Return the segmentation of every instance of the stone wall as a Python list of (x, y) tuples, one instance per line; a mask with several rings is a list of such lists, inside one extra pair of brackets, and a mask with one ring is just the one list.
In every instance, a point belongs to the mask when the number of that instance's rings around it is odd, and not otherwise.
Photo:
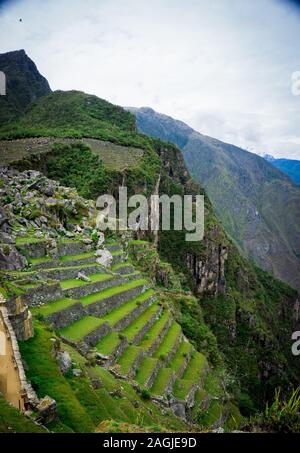
[(148, 330), (149, 330), (159, 317), (162, 312), (162, 306), (159, 311), (152, 316), (143, 326), (141, 330), (137, 332), (132, 341), (133, 344), (137, 345), (142, 339)]
[(145, 288), (143, 284), (134, 288), (129, 289), (121, 293), (115, 294), (99, 301), (93, 303), (85, 307), (86, 311), (88, 314), (100, 317), (104, 316), (107, 313), (113, 310), (121, 305), (127, 301), (137, 296), (142, 293)]
[(26, 290), (26, 293), (21, 296), (22, 302), (30, 306), (36, 306), (43, 305), (49, 302), (60, 299), (64, 297), (59, 282), (52, 283), (44, 283), (33, 287)]
[(47, 322), (48, 322), (56, 329), (61, 329), (78, 320), (85, 316), (85, 312), (82, 303), (78, 302), (67, 308), (61, 310), (46, 317)]
[(106, 289), (112, 286), (117, 286), (125, 283), (125, 279), (121, 277), (115, 277), (110, 279), (93, 283), (91, 282), (81, 286), (76, 287), (69, 289), (63, 290), (64, 297), (68, 296), (69, 297), (77, 299)]
[(125, 316), (118, 322), (116, 324), (114, 327), (117, 330), (122, 330), (124, 329), (135, 319), (145, 310), (150, 306), (155, 298), (154, 296), (150, 296), (149, 298), (144, 301), (133, 310)]

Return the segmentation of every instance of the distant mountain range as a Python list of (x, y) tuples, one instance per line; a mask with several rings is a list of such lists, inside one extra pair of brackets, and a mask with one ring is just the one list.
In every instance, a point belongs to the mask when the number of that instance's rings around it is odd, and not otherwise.
[(292, 160), (283, 158), (277, 159), (272, 156), (265, 154), (263, 157), (272, 164), (272, 165), (280, 170), (289, 176), (290, 178), (295, 184), (300, 185), (300, 160)]
[(184, 123), (162, 114), (156, 112), (149, 108), (128, 108), (136, 116), (138, 129), (144, 133), (174, 143), (182, 150), (187, 166), (193, 177), (204, 186), (227, 232), (245, 255), (254, 261), (261, 267), (300, 290), (300, 189), (281, 171), (265, 159), (242, 149), (201, 134), (197, 132)]

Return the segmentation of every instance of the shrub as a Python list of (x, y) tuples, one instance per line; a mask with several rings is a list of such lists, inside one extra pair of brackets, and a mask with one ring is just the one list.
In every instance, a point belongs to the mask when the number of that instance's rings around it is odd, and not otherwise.
[(142, 399), (146, 400), (150, 400), (151, 396), (149, 391), (146, 389), (142, 389), (141, 394)]

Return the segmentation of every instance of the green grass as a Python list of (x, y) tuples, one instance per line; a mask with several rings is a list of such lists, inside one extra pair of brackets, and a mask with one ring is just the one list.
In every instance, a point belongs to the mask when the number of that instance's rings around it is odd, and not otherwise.
[(195, 384), (193, 381), (184, 379), (178, 379), (175, 381), (174, 390), (173, 388), (174, 394), (174, 396), (180, 400), (184, 401), (187, 396), (189, 392)]
[(45, 257), (35, 258), (29, 258), (29, 260), (28, 260), (30, 265), (38, 265), (44, 263), (51, 262), (53, 260), (52, 258), (48, 256), (43, 256)]
[(129, 242), (129, 245), (146, 245), (144, 246), (148, 245), (148, 246), (150, 245), (149, 241), (139, 240), (133, 240)]
[(12, 406), (0, 395), (0, 433), (47, 433), (46, 429), (41, 426), (37, 425), (34, 421), (27, 417)]
[(124, 317), (134, 310), (135, 309), (141, 304), (154, 294), (154, 292), (151, 288), (140, 295), (133, 299), (128, 302), (125, 303), (119, 307), (102, 317), (102, 319), (106, 321), (113, 327)]
[(35, 315), (41, 315), (45, 317), (50, 316), (50, 315), (70, 307), (79, 302), (80, 301), (72, 299), (66, 298), (55, 301), (54, 301), (39, 307), (33, 307), (31, 308), (31, 312)]
[(115, 349), (120, 343), (121, 340), (118, 332), (110, 332), (110, 333), (100, 340), (95, 347), (99, 353), (109, 356)]
[(198, 389), (195, 394), (194, 401), (195, 403), (193, 408), (192, 409), (192, 414), (193, 418), (196, 418), (201, 409), (201, 405), (203, 402), (207, 394), (205, 390), (203, 389)]
[(65, 337), (73, 341), (79, 341), (83, 339), (87, 335), (102, 325), (104, 321), (98, 318), (90, 316), (85, 316), (85, 317), (60, 330), (60, 334)]
[(51, 339), (55, 335), (46, 329), (42, 324), (35, 322), (35, 336), (25, 342), (19, 343), (23, 360), (26, 362), (27, 368), (26, 374), (36, 390), (39, 397), (48, 395), (56, 400), (58, 408), (58, 413), (63, 423), (71, 428), (76, 432), (94, 432), (94, 427), (93, 422), (74, 394), (66, 378), (62, 375), (52, 354), (52, 344)]
[(192, 346), (189, 342), (183, 340), (179, 346), (173, 358), (169, 363), (169, 367), (173, 369), (176, 374), (177, 374), (183, 362), (186, 358), (185, 357), (191, 352)]
[(151, 328), (145, 335), (141, 341), (139, 345), (140, 346), (146, 351), (148, 351), (151, 347), (153, 343), (157, 338), (163, 329), (167, 322), (171, 316), (170, 312), (168, 310), (164, 310), (161, 316), (160, 317), (154, 324)]
[(95, 302), (97, 302), (107, 298), (114, 295), (124, 292), (128, 290), (142, 285), (146, 285), (147, 281), (143, 279), (141, 279), (124, 284), (101, 291), (81, 298), (81, 303), (82, 301), (83, 306), (87, 306)]
[(79, 279), (73, 278), (75, 279), (62, 280), (60, 283), (61, 288), (64, 290), (87, 285), (93, 283), (104, 281), (111, 279), (112, 279), (112, 275), (110, 274), (102, 274), (96, 273), (98, 274), (93, 274), (88, 276), (90, 280), (91, 281), (84, 281)]
[(135, 380), (140, 384), (143, 385), (151, 374), (153, 370), (157, 363), (157, 359), (150, 357), (145, 357), (142, 361), (137, 371)]
[(190, 380), (196, 383), (198, 383), (201, 376), (204, 374), (208, 367), (207, 361), (204, 355), (199, 352), (195, 351), (192, 356), (190, 361), (183, 375), (183, 379), (188, 380)]
[(121, 356), (118, 361), (118, 363), (120, 366), (120, 370), (123, 375), (127, 375), (128, 373), (131, 369), (134, 362), (138, 355), (141, 351), (141, 347), (133, 346), (133, 345), (127, 347)]
[(129, 342), (132, 341), (137, 334), (150, 319), (159, 311), (160, 307), (157, 303), (154, 303), (148, 308), (125, 329), (122, 332), (127, 338)]
[(171, 377), (174, 372), (169, 368), (161, 368), (158, 372), (158, 373), (152, 387), (151, 387), (150, 391), (152, 394), (161, 396), (164, 394), (166, 387), (169, 382)]
[(159, 358), (168, 354), (172, 351), (179, 336), (181, 332), (181, 328), (179, 324), (176, 323), (176, 321), (173, 321), (170, 327), (162, 341), (158, 349), (154, 352), (154, 357)]
[(45, 242), (45, 240), (44, 238), (28, 237), (17, 237), (16, 240), (16, 245), (19, 246), (29, 244), (33, 244), (43, 242)]
[(87, 252), (75, 255), (68, 255), (62, 256), (59, 258), (61, 262), (73, 261), (89, 259), (94, 257), (96, 261), (95, 252), (96, 251), (91, 251), (93, 252)]

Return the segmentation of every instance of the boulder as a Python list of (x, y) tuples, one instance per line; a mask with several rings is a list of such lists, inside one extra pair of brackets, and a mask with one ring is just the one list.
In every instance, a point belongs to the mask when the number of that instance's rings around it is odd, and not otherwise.
[(77, 276), (77, 279), (80, 280), (88, 282), (91, 281), (90, 278), (83, 273), (79, 272)]
[(11, 270), (21, 270), (26, 267), (28, 263), (27, 262), (26, 258), (20, 254), (16, 248), (11, 244), (1, 244), (0, 247), (0, 269)]
[(69, 353), (66, 351), (60, 351), (57, 355), (56, 359), (60, 370), (63, 374), (67, 373), (72, 366), (72, 360)]
[(37, 412), (38, 410), (39, 416), (39, 421), (43, 424), (47, 424), (53, 422), (57, 417), (57, 405), (55, 400), (48, 396), (45, 396), (45, 397), (41, 399), (36, 407)]
[(96, 261), (97, 263), (106, 267), (110, 267), (112, 263), (113, 259), (113, 257), (111, 253), (107, 250), (106, 249), (102, 250), (97, 250), (95, 254), (96, 254), (97, 258)]

